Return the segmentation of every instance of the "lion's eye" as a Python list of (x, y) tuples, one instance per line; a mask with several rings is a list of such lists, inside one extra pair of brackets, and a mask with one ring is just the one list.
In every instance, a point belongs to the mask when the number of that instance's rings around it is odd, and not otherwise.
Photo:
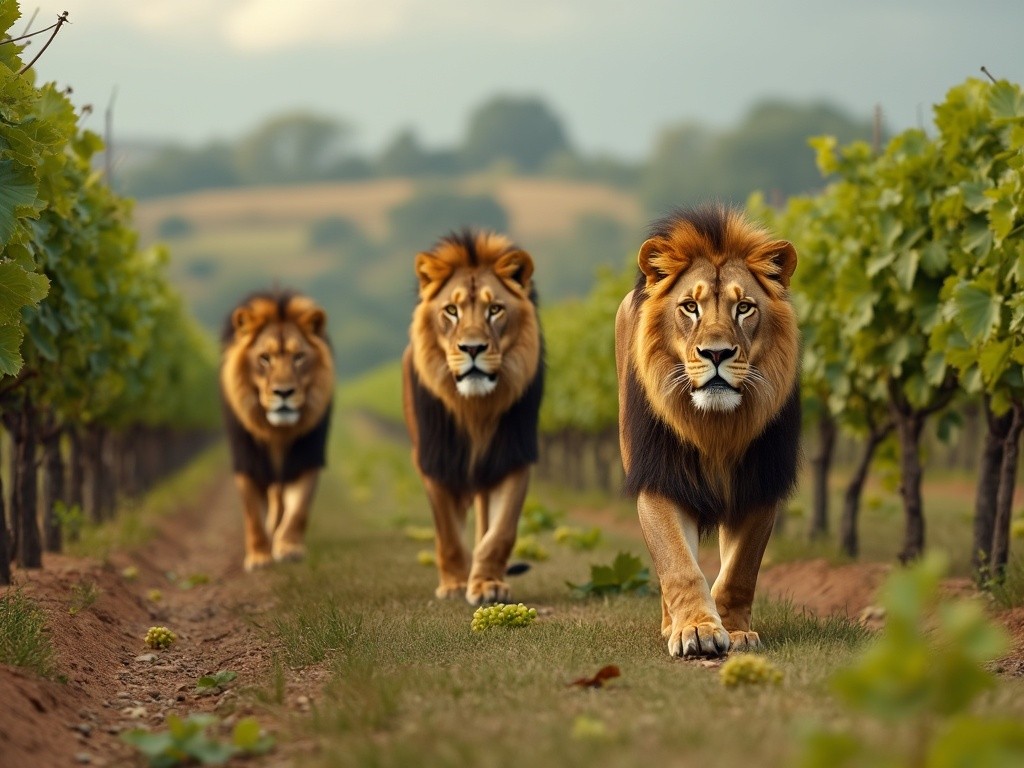
[(305, 353), (299, 352), (295, 354), (293, 359), (295, 364), (300, 365), (305, 361), (306, 357)]
[(493, 319), (499, 315), (504, 311), (504, 307), (499, 304), (493, 304), (488, 307), (487, 314), (489, 319)]
[(753, 303), (745, 301), (740, 301), (736, 306), (736, 311), (737, 317), (743, 316), (753, 311), (754, 307)]
[(695, 316), (699, 316), (699, 306), (697, 302), (693, 300), (688, 300), (681, 303), (681, 308), (687, 313)]
[(458, 317), (458, 309), (456, 305), (452, 304), (448, 304), (444, 308), (445, 313), (452, 317)]

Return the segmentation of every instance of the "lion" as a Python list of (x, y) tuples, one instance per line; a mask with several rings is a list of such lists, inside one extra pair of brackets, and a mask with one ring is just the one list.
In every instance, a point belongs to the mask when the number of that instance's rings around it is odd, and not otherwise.
[[(636, 496), (640, 525), (661, 584), (663, 633), (672, 657), (721, 656), (732, 650), (749, 650), (760, 646), (759, 634), (751, 630), (751, 607), (760, 565), (779, 506), (796, 485), (801, 417), (798, 376), (799, 332), (788, 289), (798, 259), (794, 246), (746, 220), (742, 214), (721, 206), (709, 205), (676, 212), (655, 223), (638, 253), (638, 282), (618, 308), (615, 329), (620, 445), (628, 492)], [(722, 568), (710, 589), (696, 561), (699, 538), (715, 529), (718, 533)]]
[[(428, 495), (436, 530), (437, 598), (463, 595), (471, 605), (509, 600), (510, 588), (504, 579), (528, 485), (530, 468), (538, 456), (537, 428), (544, 374), (541, 332), (532, 277), (533, 259), (503, 235), (484, 231), (464, 230), (441, 238), (430, 251), (417, 254), (414, 267), (419, 283), (419, 300), (412, 315), (410, 342), (403, 356), (403, 412), (413, 448), (413, 461)], [(470, 559), (461, 538), (469, 505), (475, 501), (475, 544)]]
[(222, 357), (219, 381), (224, 420), (230, 448), (235, 481), (241, 496), (245, 519), (245, 568), (248, 572), (276, 561), (300, 560), (304, 555), (304, 536), (320, 470), (324, 467), (334, 384), (334, 364), (326, 330), (327, 314), (310, 298), (281, 290), (251, 294), (229, 314), (222, 336)]

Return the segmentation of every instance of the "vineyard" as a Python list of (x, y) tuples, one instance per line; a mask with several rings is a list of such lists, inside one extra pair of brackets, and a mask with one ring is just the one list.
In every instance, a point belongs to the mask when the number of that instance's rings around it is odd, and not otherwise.
[[(93, 156), (103, 148), (101, 137), (79, 128), (79, 117), (68, 97), (52, 84), (36, 85), (17, 42), (0, 41), (0, 415), (9, 440), (11, 542), (5, 525), (0, 525), (0, 583), (10, 583), (10, 552), (21, 567), (40, 568), (42, 550), (61, 551), (63, 531), (79, 528), (82, 517), (96, 523), (112, 515), (121, 496), (140, 494), (167, 472), (182, 465), (205, 442), (217, 416), (216, 401), (209, 397), (215, 382), (215, 350), (187, 313), (165, 276), (168, 255), (160, 248), (140, 250), (131, 220), (132, 201), (118, 197), (92, 167)], [(7, 35), (19, 14), (15, 3), (0, 5), (0, 34)]]
[[(248, 574), (242, 568), (242, 512), (223, 449), (204, 451), (218, 436), (217, 349), (168, 278), (169, 250), (140, 244), (131, 200), (117, 195), (95, 161), (105, 142), (81, 125), (82, 114), (54, 84), (38, 84), (17, 32), (18, 3), (0, 5), (0, 448), (0, 764), (190, 765), (636, 765), (636, 755), (669, 764), (735, 765), (755, 754), (766, 765), (1008, 766), (1021, 764), (1024, 747), (1024, 563), (1011, 547), (1024, 531), (1017, 483), (1024, 418), (1024, 90), (1008, 81), (971, 79), (951, 89), (928, 130), (908, 130), (877, 146), (814, 138), (822, 190), (773, 207), (754, 194), (747, 212), (795, 245), (800, 258), (791, 289), (802, 329), (802, 403), (808, 459), (797, 500), (779, 517), (753, 608), (764, 653), (690, 661), (669, 658), (657, 628), (660, 598), (632, 501), (622, 496), (613, 325), (619, 302), (635, 283), (635, 270), (599, 272), (587, 296), (542, 307), (547, 375), (541, 415), (541, 457), (518, 530), (513, 607), (482, 607), (433, 599), (434, 527), (403, 429), (398, 364), (338, 384), (327, 469), (311, 517), (308, 559)], [(703, 552), (699, 566), (712, 577), (721, 566), (717, 553)], [(80, 545), (97, 532), (110, 538), (99, 552)], [(899, 500), (887, 521), (879, 486)], [(829, 495), (841, 485), (843, 502), (837, 518)], [(32, 35), (58, 35), (61, 21)]]
[[(937, 110), (934, 137), (916, 129), (902, 133), (878, 150), (863, 142), (839, 148), (828, 136), (813, 140), (828, 185), (819, 195), (791, 198), (783, 210), (770, 209), (758, 195), (750, 199), (750, 212), (796, 245), (800, 260), (792, 288), (803, 335), (802, 399), (812, 456), (814, 499), (810, 531), (815, 537), (828, 534), (827, 487), (838, 440), (857, 446), (840, 521), (841, 549), (851, 557), (858, 554), (858, 516), (864, 484), (879, 447), (893, 445), (905, 521), (902, 547), (891, 554), (906, 562), (920, 557), (926, 542), (926, 520), (921, 495), (925, 449), (963, 440), (965, 415), (984, 414), (971, 554), (978, 577), (999, 579), (1007, 567), (1020, 438), (1024, 425), (1024, 97), (1016, 84), (971, 80), (951, 90)], [(550, 308), (543, 314), (550, 372), (542, 415), (547, 450), (542, 472), (577, 485), (595, 483), (610, 489), (617, 470), (617, 408), (612, 327), (617, 304), (632, 286), (633, 274), (605, 274), (586, 300)]]

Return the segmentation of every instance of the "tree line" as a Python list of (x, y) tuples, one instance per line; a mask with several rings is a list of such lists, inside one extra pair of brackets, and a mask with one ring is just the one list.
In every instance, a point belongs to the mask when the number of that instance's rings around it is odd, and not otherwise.
[(574, 146), (564, 122), (548, 104), (536, 97), (497, 96), (478, 106), (468, 117), (464, 138), (453, 147), (427, 148), (411, 127), (400, 130), (376, 155), (360, 154), (354, 147), (355, 128), (345, 120), (299, 112), (276, 116), (234, 141), (218, 141), (199, 147), (165, 146), (127, 165), (118, 182), (125, 192), (142, 198), (183, 193), (200, 189), (391, 177), (450, 178), (497, 167), (520, 173), (602, 182), (635, 191), (653, 216), (674, 205), (697, 202), (711, 195), (740, 204), (757, 188), (778, 199), (819, 188), (820, 178), (805, 145), (805, 136), (828, 133), (842, 140), (869, 139), (883, 127), (869, 119), (857, 119), (826, 103), (796, 104), (772, 100), (755, 105), (735, 127), (723, 129), (692, 122), (668, 126), (658, 136), (647, 158), (635, 162), (606, 155), (587, 155)]
[(60, 551), (64, 526), (60, 517), (83, 513), (96, 522), (111, 516), (121, 495), (140, 493), (187, 459), (203, 444), (217, 418), (215, 351), (189, 315), (166, 277), (167, 253), (161, 248), (140, 249), (131, 221), (131, 201), (116, 195), (92, 165), (103, 144), (96, 134), (81, 129), (73, 104), (53, 83), (36, 86), (32, 70), (25, 71), (20, 45), (6, 38), (20, 12), (15, 2), (0, 6), (0, 92), (3, 96), (3, 117), (0, 121), (0, 417), (10, 451), (9, 493), (0, 485), (0, 584), (9, 583), (11, 556), (24, 568), (41, 567), (43, 550)]
[[(933, 136), (920, 129), (906, 130), (879, 147), (862, 140), (843, 144), (832, 135), (813, 139), (817, 163), (828, 183), (819, 194), (792, 197), (782, 207), (770, 207), (761, 194), (748, 201), (751, 213), (796, 245), (801, 260), (791, 288), (803, 331), (802, 389), (807, 429), (815, 433), (813, 534), (828, 533), (827, 491), (837, 438), (843, 433), (860, 443), (861, 452), (846, 492), (840, 530), (842, 550), (854, 557), (858, 552), (857, 519), (863, 487), (878, 448), (888, 439), (896, 440), (905, 534), (897, 556), (905, 562), (920, 557), (926, 541), (926, 519), (921, 493), (923, 475), (922, 442), (928, 425), (936, 421), (938, 434), (955, 434), (964, 411), (974, 408), (984, 414), (985, 432), (978, 470), (972, 546), (973, 567), (980, 580), (1001, 579), (1008, 564), (1013, 499), (1024, 420), (1024, 96), (1017, 84), (971, 79), (951, 89), (943, 103), (935, 106)], [(542, 423), (549, 446), (578, 442), (560, 455), (569, 460), (585, 442), (602, 452), (615, 443), (616, 405), (612, 328), (615, 309), (633, 281), (628, 274), (606, 274), (585, 301), (550, 309), (545, 317), (550, 372)]]

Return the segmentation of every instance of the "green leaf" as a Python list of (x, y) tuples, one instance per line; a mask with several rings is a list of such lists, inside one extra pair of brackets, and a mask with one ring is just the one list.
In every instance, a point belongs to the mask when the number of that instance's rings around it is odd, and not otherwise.
[(34, 179), (24, 173), (18, 174), (12, 160), (2, 160), (0, 164), (0, 249), (8, 243), (14, 232), (18, 218), (32, 213), (35, 209), (37, 202), (38, 186)]
[(920, 253), (916, 250), (910, 250), (901, 253), (894, 264), (894, 273), (901, 287), (906, 291), (910, 291), (913, 287), (914, 281), (920, 261)]
[(17, 374), (21, 369), (24, 363), (20, 350), (23, 339), (23, 333), (20, 326), (10, 325), (0, 326), (0, 376), (12, 376)]
[(44, 275), (26, 272), (23, 268), (11, 262), (2, 262), (0, 266), (0, 325), (8, 325), (20, 322), (22, 307), (33, 306), (46, 297), (49, 289), (49, 281)]
[(968, 341), (974, 343), (985, 340), (998, 324), (1002, 298), (1000, 294), (987, 289), (975, 282), (959, 285), (954, 294), (954, 301), (957, 312), (957, 320)]
[(987, 384), (991, 385), (1000, 379), (1009, 366), (1012, 342), (1009, 338), (997, 341), (993, 341), (985, 345), (979, 356), (979, 364), (983, 379)]
[(991, 86), (988, 101), (988, 105), (995, 119), (1009, 119), (1024, 115), (1024, 100), (1019, 87), (1006, 81), (999, 81)]

